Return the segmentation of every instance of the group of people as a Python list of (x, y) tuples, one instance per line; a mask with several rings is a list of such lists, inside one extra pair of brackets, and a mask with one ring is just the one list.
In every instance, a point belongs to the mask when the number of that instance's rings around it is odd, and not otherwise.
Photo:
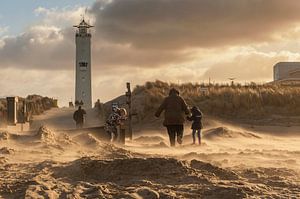
[(117, 142), (123, 144), (125, 144), (125, 122), (127, 119), (127, 112), (125, 108), (119, 108), (117, 104), (112, 104), (112, 108), (111, 113), (106, 121), (105, 125), (105, 129), (107, 133), (111, 136), (111, 142)]
[[(116, 142), (123, 143), (124, 145), (125, 137), (125, 122), (127, 118), (127, 112), (125, 108), (119, 108), (117, 104), (113, 104), (112, 107), (111, 113), (105, 123), (105, 131), (109, 134), (111, 142)], [(73, 115), (73, 118), (76, 124), (76, 128), (79, 129), (83, 128), (86, 112), (80, 105)]]
[[(155, 114), (156, 117), (160, 117), (161, 113), (164, 112), (164, 120), (163, 124), (167, 129), (171, 146), (175, 146), (176, 141), (180, 146), (183, 142), (183, 138), (184, 124), (185, 120), (192, 121), (191, 129), (192, 129), (193, 144), (196, 144), (196, 138), (199, 145), (201, 144), (201, 129), (203, 128), (202, 121), (203, 114), (198, 107), (194, 106), (190, 109), (184, 99), (179, 95), (179, 91), (174, 88), (169, 90), (169, 95), (165, 98)], [(125, 139), (125, 122), (127, 118), (127, 113), (125, 108), (119, 108), (117, 104), (112, 104), (111, 113), (105, 123), (105, 130), (110, 136), (112, 142), (118, 142), (124, 143)], [(82, 128), (84, 121), (84, 116), (87, 112), (79, 106), (78, 110), (74, 112), (73, 119), (75, 120), (77, 128)]]
[(191, 127), (193, 139), (193, 144), (197, 143), (196, 142), (196, 134), (197, 136), (199, 146), (201, 143), (201, 129), (203, 128), (202, 123), (202, 118), (203, 114), (198, 107), (194, 106), (189, 110), (189, 109), (184, 99), (179, 95), (179, 91), (174, 88), (169, 90), (169, 95), (165, 98), (155, 114), (156, 117), (160, 117), (161, 114), (164, 110), (164, 120), (163, 124), (167, 129), (171, 146), (175, 146), (175, 142), (181, 145), (182, 143), (184, 127), (184, 123), (186, 119), (193, 122)]

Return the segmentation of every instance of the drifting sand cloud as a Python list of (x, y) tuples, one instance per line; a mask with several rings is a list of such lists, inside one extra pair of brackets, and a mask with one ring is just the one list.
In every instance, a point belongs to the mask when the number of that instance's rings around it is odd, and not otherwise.
[[(295, 136), (287, 138), (272, 136), (257, 135), (256, 133), (238, 131), (226, 126), (210, 129), (204, 132), (204, 144), (200, 147), (189, 145), (191, 137), (185, 140), (186, 145), (171, 149), (166, 143), (167, 139), (158, 129), (147, 136), (143, 136), (145, 132), (140, 132), (142, 136), (128, 142), (126, 149), (104, 142), (92, 133), (76, 132), (56, 132), (44, 126), (30, 135), (18, 135), (8, 132), (0, 132), (0, 164), (3, 168), (0, 177), (5, 180), (0, 181), (0, 195), (4, 198), (35, 198), (45, 197), (52, 198), (199, 198), (257, 198), (262, 197), (271, 199), (275, 195), (280, 198), (298, 197), (300, 191), (299, 178), (299, 137)], [(282, 130), (285, 128), (276, 126)], [(158, 133), (155, 137), (153, 133)]]

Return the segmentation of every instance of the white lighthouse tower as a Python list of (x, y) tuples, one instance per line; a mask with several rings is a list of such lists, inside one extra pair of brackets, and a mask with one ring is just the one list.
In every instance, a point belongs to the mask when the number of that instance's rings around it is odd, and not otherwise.
[(92, 106), (92, 98), (91, 75), (91, 34), (89, 30), (92, 26), (87, 23), (86, 23), (84, 19), (83, 18), (79, 25), (73, 26), (79, 29), (76, 30), (76, 75), (75, 98), (75, 104), (76, 104), (84, 103), (82, 105), (86, 108), (91, 108)]

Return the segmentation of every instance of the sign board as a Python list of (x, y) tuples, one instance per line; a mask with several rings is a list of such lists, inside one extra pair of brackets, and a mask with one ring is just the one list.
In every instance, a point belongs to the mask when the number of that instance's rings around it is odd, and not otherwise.
[(201, 94), (208, 94), (209, 90), (208, 88), (204, 87), (200, 87), (199, 91), (200, 91)]

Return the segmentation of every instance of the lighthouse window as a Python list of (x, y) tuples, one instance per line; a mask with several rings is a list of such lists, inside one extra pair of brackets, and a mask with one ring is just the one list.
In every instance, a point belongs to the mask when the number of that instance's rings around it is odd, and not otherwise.
[(88, 64), (87, 62), (79, 62), (79, 66), (80, 70), (87, 70)]

